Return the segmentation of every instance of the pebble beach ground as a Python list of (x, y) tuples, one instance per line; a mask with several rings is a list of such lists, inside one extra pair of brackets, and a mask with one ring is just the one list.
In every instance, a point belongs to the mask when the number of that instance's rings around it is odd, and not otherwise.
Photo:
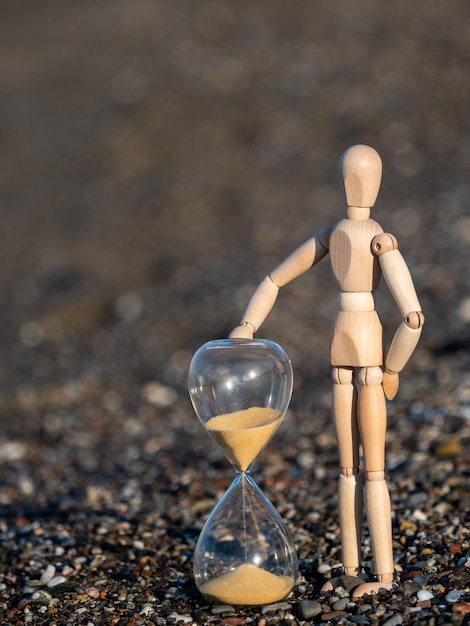
[[(173, 624), (255, 625), (363, 624), (372, 626), (470, 624), (470, 355), (470, 263), (469, 6), (462, 0), (383, 4), (368, 2), (160, 2), (149, 0), (66, 3), (4, 2), (0, 24), (0, 423), (0, 624), (158, 626)], [(413, 275), (427, 320), (421, 343), (401, 378), (399, 396), (388, 406), (387, 471), (392, 502), (396, 590), (354, 600), (351, 592), (358, 580), (343, 578), (335, 592), (321, 594), (322, 583), (341, 572), (336, 495), (337, 455), (330, 415), (328, 335), (336, 298), (327, 261), (282, 291), (276, 307), (259, 334), (281, 344), (294, 363), (294, 396), (285, 420), (253, 468), (252, 476), (286, 521), (299, 554), (299, 577), (286, 600), (263, 608), (210, 605), (197, 591), (192, 576), (192, 553), (204, 522), (233, 479), (233, 469), (200, 426), (187, 398), (186, 376), (192, 354), (207, 340), (228, 336), (256, 283), (294, 247), (345, 213), (335, 174), (340, 153), (354, 142), (376, 146), (384, 161), (384, 184), (373, 217), (397, 237)], [(387, 343), (399, 322), (398, 311), (382, 284), (377, 297)], [(372, 554), (364, 526), (364, 570), (369, 574)]]

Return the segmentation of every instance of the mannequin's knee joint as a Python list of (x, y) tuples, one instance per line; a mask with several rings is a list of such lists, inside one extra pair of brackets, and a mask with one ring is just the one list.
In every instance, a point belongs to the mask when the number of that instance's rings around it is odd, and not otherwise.
[(358, 381), (360, 385), (365, 386), (376, 386), (381, 384), (383, 379), (383, 372), (381, 367), (377, 366), (373, 367), (365, 367), (360, 369), (358, 373)]
[(332, 379), (335, 384), (344, 385), (348, 385), (352, 384), (354, 371), (353, 368), (335, 367), (332, 371)]
[(340, 470), (340, 474), (341, 476), (350, 477), (357, 476), (359, 473), (359, 468), (357, 467), (342, 467)]
[(373, 482), (374, 481), (383, 481), (385, 478), (385, 472), (383, 471), (366, 471), (365, 474), (365, 480)]

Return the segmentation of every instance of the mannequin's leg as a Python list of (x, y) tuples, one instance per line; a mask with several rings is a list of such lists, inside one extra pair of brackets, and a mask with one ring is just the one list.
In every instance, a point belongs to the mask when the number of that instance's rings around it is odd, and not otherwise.
[[(338, 495), (339, 517), (342, 541), (342, 555), (345, 574), (357, 576), (359, 571), (363, 513), (362, 479), (359, 473), (359, 431), (357, 421), (357, 394), (353, 379), (353, 368), (333, 368), (333, 413), (339, 452), (340, 473), (338, 487)], [(334, 587), (334, 583), (326, 584), (322, 590), (327, 590)]]
[(358, 411), (358, 418), (364, 457), (366, 510), (370, 534), (377, 581), (373, 583), (366, 583), (355, 590), (355, 597), (376, 591), (382, 588), (389, 589), (393, 588), (393, 576), (394, 568), (393, 563), (390, 497), (385, 479), (385, 452), (386, 410), (385, 399), (382, 384), (382, 370), (378, 367), (364, 368), (359, 372)]

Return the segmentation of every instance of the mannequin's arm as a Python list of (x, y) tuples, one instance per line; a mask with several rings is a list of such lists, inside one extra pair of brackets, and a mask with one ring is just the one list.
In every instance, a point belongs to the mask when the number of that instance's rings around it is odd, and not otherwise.
[(309, 269), (323, 258), (328, 252), (329, 237), (331, 229), (326, 227), (317, 235), (305, 242), (290, 255), (261, 282), (252, 296), (244, 313), (240, 324), (230, 334), (230, 338), (252, 338), (268, 315), (275, 303), (279, 289)]
[(405, 366), (415, 349), (420, 337), (424, 323), (424, 318), (408, 268), (400, 252), (395, 238), (388, 234), (384, 233), (375, 237), (372, 243), (372, 249), (378, 256), (383, 274), (389, 289), (392, 294), (403, 317), (403, 321), (397, 330), (390, 346), (385, 362), (385, 368), (383, 384), (385, 393), (388, 399), (392, 399), (397, 394), (399, 383), (398, 374)]

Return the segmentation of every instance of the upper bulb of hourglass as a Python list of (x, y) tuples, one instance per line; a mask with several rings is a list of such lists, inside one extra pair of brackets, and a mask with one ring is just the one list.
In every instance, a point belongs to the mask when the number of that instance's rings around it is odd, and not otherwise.
[(289, 404), (292, 391), (292, 367), (289, 359), (283, 349), (275, 343), (264, 339), (223, 339), (208, 342), (197, 351), (190, 364), (188, 382), (189, 392), (194, 409), (205, 428), (223, 450), (236, 469), (242, 472), (247, 471), (255, 459), (271, 438), (281, 422)]

